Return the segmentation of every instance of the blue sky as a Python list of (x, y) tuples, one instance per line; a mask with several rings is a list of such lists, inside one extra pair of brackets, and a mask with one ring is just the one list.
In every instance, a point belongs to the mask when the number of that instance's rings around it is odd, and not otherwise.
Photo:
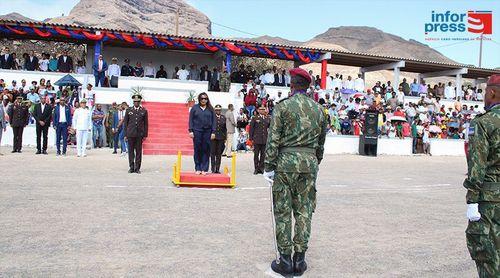
[[(396, 0), (362, 0), (358, 1), (336, 0), (310, 0), (306, 1), (291, 0), (189, 0), (187, 2), (208, 16), (214, 23), (212, 27), (213, 35), (220, 37), (251, 37), (251, 35), (222, 27), (216, 24), (228, 26), (252, 34), (278, 36), (288, 39), (304, 41), (308, 40), (332, 27), (345, 26), (370, 26), (402, 37), (406, 39), (413, 39), (429, 45), (450, 58), (461, 63), (478, 65), (479, 41), (471, 41), (459, 43), (455, 41), (425, 41), (424, 25), (430, 21), (432, 11), (443, 13), (449, 10), (453, 13), (465, 13), (469, 10), (493, 11), (493, 34), (487, 36), (492, 41), (484, 40), (483, 45), (483, 67), (500, 67), (500, 0), (433, 0), (410, 1)], [(14, 1), (0, 1), (0, 9), (1, 13), (17, 12), (35, 19), (42, 19), (68, 13), (79, 0), (16, 0)], [(443, 32), (437, 33), (434, 37), (457, 37)], [(465, 32), (461, 37), (475, 37), (471, 33)]]

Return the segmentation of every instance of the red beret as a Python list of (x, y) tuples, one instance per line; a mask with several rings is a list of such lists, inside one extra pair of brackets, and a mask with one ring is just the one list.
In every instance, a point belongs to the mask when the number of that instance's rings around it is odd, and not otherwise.
[(303, 77), (310, 82), (312, 81), (311, 77), (307, 71), (301, 68), (294, 68), (289, 71), (291, 76), (298, 75)]
[(488, 80), (487, 85), (490, 86), (500, 86), (500, 74), (495, 74), (497, 75), (492, 75)]

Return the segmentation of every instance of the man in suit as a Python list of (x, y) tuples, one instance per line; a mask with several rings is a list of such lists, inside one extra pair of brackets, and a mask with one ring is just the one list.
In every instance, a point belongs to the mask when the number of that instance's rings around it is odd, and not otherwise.
[(285, 70), (284, 70), (281, 72), (277, 71), (274, 75), (274, 86), (285, 86)]
[(125, 127), (125, 139), (128, 143), (129, 165), (129, 173), (134, 173), (141, 174), (140, 170), (142, 159), (142, 144), (148, 135), (148, 114), (146, 109), (141, 106), (142, 97), (139, 93), (132, 96), (133, 102), (133, 107), (127, 109), (124, 119), (123, 124)]
[(234, 113), (234, 108), (233, 104), (229, 104), (228, 106), (228, 110), (225, 114), (226, 122), (227, 136), (226, 141), (226, 145), (225, 143), (226, 149), (225, 154), (228, 158), (232, 156), (232, 152), (233, 140), (235, 131), (236, 123)]
[(13, 69), (14, 67), (14, 62), (11, 52), (10, 54), (10, 49), (7, 47), (5, 47), (4, 52), (4, 54), (0, 56), (0, 67), (3, 69)]
[(211, 142), (211, 151), (210, 155), (211, 159), (211, 167), (212, 173), (220, 173), (221, 156), (224, 149), (224, 143), (226, 139), (226, 119), (224, 115), (221, 115), (221, 105), (219, 104), (214, 107), (216, 122), (215, 138)]
[(39, 60), (35, 55), (34, 51), (31, 51), (29, 56), (27, 58), (26, 56), (25, 65), (25, 69), (28, 71), (34, 71), (39, 69)]
[(17, 96), (15, 102), (10, 106), (8, 110), (9, 122), (13, 130), (13, 148), (12, 153), (17, 153), (15, 152), (21, 153), (22, 145), (22, 137), (24, 128), (28, 123), (28, 118), (29, 114), (28, 110), (28, 106), (25, 102), (24, 104), (22, 96)]
[[(1, 144), (2, 135), (6, 130), (6, 123), (7, 123), (5, 119), (5, 115), (6, 111), (5, 111), (3, 103), (0, 103), (0, 146)], [(3, 155), (1, 152), (0, 155)]]
[(260, 114), (252, 118), (250, 125), (250, 137), (249, 137), (253, 144), (254, 148), (254, 174), (263, 173), (264, 169), (265, 151), (268, 134), (268, 129), (270, 125), (270, 118), (266, 114), (266, 109), (263, 105), (257, 109)]
[(212, 74), (207, 65), (206, 65), (202, 67), (200, 75), (200, 80), (203, 81), (210, 81), (211, 79), (211, 74)]
[[(52, 107), (47, 103), (45, 95), (40, 98), (40, 103), (36, 104), (33, 111), (33, 116), (36, 122), (36, 130), (37, 150), (36, 154), (47, 154), (48, 132), (52, 115)], [(41, 146), (42, 136), (43, 134), (43, 149)]]
[(107, 63), (103, 60), (103, 56), (99, 55), (97, 60), (94, 64), (93, 67), (93, 72), (95, 79), (95, 87), (99, 87), (99, 83), (101, 87), (103, 87), (105, 78), (105, 74), (108, 69), (108, 67)]
[(53, 120), (53, 126), (56, 131), (56, 141), (57, 155), (61, 155), (61, 148), (60, 149), (61, 142), (61, 138), (62, 140), (63, 147), (62, 154), (66, 155), (67, 144), (68, 130), (71, 127), (72, 119), (70, 106), (66, 104), (66, 100), (63, 96), (59, 100), (59, 104), (55, 107), (54, 111)]
[(69, 51), (65, 50), (62, 55), (58, 58), (57, 64), (57, 68), (59, 72), (61, 72), (68, 73), (73, 72), (73, 61), (71, 57), (69, 55), (68, 57), (68, 52)]

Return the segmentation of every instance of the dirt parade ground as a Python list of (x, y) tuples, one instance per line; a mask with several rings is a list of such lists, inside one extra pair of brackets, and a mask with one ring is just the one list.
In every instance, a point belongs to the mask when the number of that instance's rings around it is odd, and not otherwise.
[[(22, 154), (11, 154), (9, 148), (2, 148), (0, 188), (0, 277), (261, 277), (265, 277), (274, 255), (270, 210), (269, 189), (261, 175), (253, 175), (252, 153), (237, 156), (237, 187), (233, 189), (176, 188), (169, 182), (175, 156), (146, 156), (143, 160), (142, 174), (127, 174), (128, 163), (126, 158), (111, 154), (110, 149), (90, 150), (86, 159), (74, 156), (56, 157), (53, 151), (48, 155), (34, 155), (34, 149), (24, 149)], [(475, 267), (467, 251), (464, 232), (467, 224), (465, 198), (465, 189), (461, 186), (467, 169), (464, 157), (382, 156), (376, 158), (347, 155), (328, 155), (322, 162), (317, 186), (318, 196), (317, 210), (313, 217), (312, 234), (307, 257), (309, 268), (304, 277), (476, 277)], [(183, 157), (183, 169), (192, 169), (192, 157)], [(231, 160), (223, 157), (223, 165), (229, 165)]]

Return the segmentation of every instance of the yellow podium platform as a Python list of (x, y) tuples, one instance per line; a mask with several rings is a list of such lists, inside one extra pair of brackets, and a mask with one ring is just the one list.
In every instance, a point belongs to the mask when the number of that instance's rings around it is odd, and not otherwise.
[(182, 155), (181, 151), (178, 151), (176, 163), (173, 166), (172, 178), (172, 182), (178, 187), (221, 187), (232, 188), (236, 186), (236, 153), (232, 152), (231, 165), (231, 171), (225, 166), (223, 173), (219, 174), (207, 173), (207, 175), (199, 175), (192, 171), (182, 171)]

